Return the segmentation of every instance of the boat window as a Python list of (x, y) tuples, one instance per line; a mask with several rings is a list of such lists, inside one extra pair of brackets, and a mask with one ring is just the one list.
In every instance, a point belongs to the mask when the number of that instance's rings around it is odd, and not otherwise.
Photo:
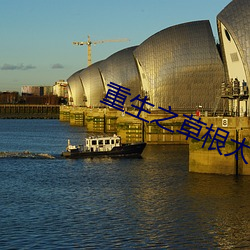
[(117, 145), (119, 142), (119, 140), (117, 138), (116, 141)]
[(114, 144), (114, 140), (111, 140), (111, 144)]
[(105, 144), (110, 144), (110, 140), (105, 140)]
[(103, 140), (98, 140), (98, 144), (101, 145), (103, 145)]
[(96, 140), (92, 140), (92, 145), (96, 145), (97, 143), (97, 141)]

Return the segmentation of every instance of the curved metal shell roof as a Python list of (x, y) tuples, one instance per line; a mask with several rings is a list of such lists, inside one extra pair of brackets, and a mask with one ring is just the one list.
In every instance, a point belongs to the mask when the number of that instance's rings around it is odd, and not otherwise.
[(217, 91), (220, 87), (221, 82), (224, 80), (224, 70), (214, 39), (209, 21), (198, 21), (177, 25), (163, 30), (155, 34), (146, 40), (134, 51), (134, 55), (137, 61), (142, 80), (142, 85), (144, 89), (149, 95), (151, 103), (158, 107), (168, 108), (170, 105), (173, 109), (180, 110), (194, 110), (198, 105), (202, 105), (204, 109), (209, 109), (213, 108)]
[(99, 66), (100, 71), (103, 78), (106, 92), (108, 89), (107, 84), (113, 82), (126, 88), (130, 89), (131, 96), (128, 96), (125, 102), (126, 106), (131, 106), (130, 99), (131, 99), (141, 93), (141, 83), (139, 73), (135, 61), (134, 57), (133, 52), (138, 46), (134, 46), (129, 48), (124, 49), (113, 54), (102, 62)]
[(99, 70), (99, 65), (100, 65), (102, 61), (93, 64), (88, 67), (82, 71), (80, 72), (79, 76), (81, 80), (86, 96), (86, 106), (90, 107), (99, 107), (104, 106), (100, 103), (100, 99), (101, 101), (105, 95), (105, 91), (102, 78), (101, 77)]
[(70, 76), (67, 80), (68, 84), (69, 96), (70, 103), (71, 101), (74, 106), (83, 106), (85, 105), (84, 98), (85, 94), (83, 86), (81, 82), (80, 75), (81, 71), (85, 70), (83, 69), (81, 69)]
[[(228, 4), (218, 15), (216, 19), (224, 25), (231, 35), (238, 48), (240, 55), (243, 61), (247, 77), (246, 81), (250, 82), (250, 4), (249, 0), (235, 0)], [(223, 32), (220, 29), (219, 32)]]

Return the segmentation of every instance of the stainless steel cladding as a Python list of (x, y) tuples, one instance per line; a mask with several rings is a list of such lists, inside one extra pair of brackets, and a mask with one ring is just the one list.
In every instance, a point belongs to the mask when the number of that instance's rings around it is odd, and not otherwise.
[(67, 79), (68, 84), (69, 102), (70, 105), (79, 106), (83, 106), (85, 105), (84, 100), (85, 93), (81, 82), (79, 74), (84, 69), (82, 69), (76, 72)]
[(126, 100), (125, 104), (127, 107), (131, 106), (130, 100), (139, 94), (142, 94), (142, 88), (139, 73), (135, 61), (134, 57), (133, 52), (138, 46), (134, 46), (117, 52), (112, 55), (102, 62), (99, 67), (104, 83), (106, 93), (108, 89), (107, 83), (113, 82), (129, 89), (131, 94)]
[[(217, 21), (220, 43), (216, 45), (209, 20), (204, 20), (191, 22), (177, 25), (164, 29), (153, 35), (139, 45), (122, 50), (104, 60), (77, 72), (68, 79), (70, 96), (75, 106), (102, 106), (100, 102), (105, 96), (108, 90), (107, 84), (113, 82), (131, 90), (131, 97), (126, 99), (126, 106), (131, 106), (130, 100), (139, 94), (143, 97), (147, 96), (150, 103), (157, 107), (168, 108), (168, 106), (177, 111), (193, 111), (198, 107), (208, 111), (214, 111), (220, 97), (222, 84), (226, 89), (236, 78), (239, 82), (240, 96), (245, 93), (250, 79), (250, 7), (249, 0), (234, 0), (217, 15)], [(245, 103), (240, 102), (240, 113), (250, 115), (250, 101), (247, 108)], [(229, 100), (229, 111), (235, 112), (237, 106), (235, 100)], [(232, 92), (228, 91), (223, 93), (225, 97)]]
[(150, 102), (159, 107), (168, 108), (169, 105), (175, 110), (192, 110), (201, 105), (204, 109), (211, 110), (214, 106), (216, 96), (224, 79), (224, 68), (216, 46), (209, 21), (205, 20), (181, 24), (163, 30), (150, 37), (145, 41), (133, 52), (136, 59), (142, 80), (142, 85), (144, 90), (150, 98)]
[(99, 69), (99, 68), (101, 61), (91, 65), (85, 69), (80, 72), (79, 76), (83, 87), (85, 92), (85, 98), (84, 96), (85, 104), (88, 107), (99, 107), (104, 106), (100, 102), (103, 98), (105, 96), (105, 92), (102, 78)]
[[(242, 60), (243, 65), (246, 77), (247, 82), (250, 83), (250, 5), (249, 0), (234, 0), (228, 5), (218, 14), (217, 19), (220, 40), (222, 44), (223, 50), (223, 56), (226, 62), (226, 58), (229, 48), (227, 50), (227, 43), (229, 43), (232, 47), (232, 43), (235, 43), (237, 49), (234, 54), (229, 52), (230, 59), (231, 63), (235, 63), (238, 60)], [(226, 65), (228, 66), (230, 71), (230, 65)], [(230, 72), (227, 72), (229, 75), (230, 78)], [(234, 76), (239, 78), (241, 76)]]

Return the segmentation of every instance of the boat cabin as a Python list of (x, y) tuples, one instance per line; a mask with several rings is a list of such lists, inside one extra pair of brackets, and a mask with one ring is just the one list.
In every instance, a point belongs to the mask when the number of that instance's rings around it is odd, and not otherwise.
[(94, 152), (101, 151), (111, 151), (114, 147), (118, 147), (121, 146), (121, 138), (115, 135), (113, 136), (94, 137), (90, 137), (86, 138), (86, 151)]

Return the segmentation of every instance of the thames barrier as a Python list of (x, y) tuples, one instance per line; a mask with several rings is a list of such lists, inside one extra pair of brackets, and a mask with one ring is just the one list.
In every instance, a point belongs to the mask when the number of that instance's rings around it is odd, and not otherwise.
[[(209, 19), (183, 23), (168, 27), (153, 34), (141, 43), (116, 52), (105, 59), (78, 70), (67, 79), (69, 92), (69, 102), (70, 108), (60, 109), (60, 120), (67, 120), (73, 125), (85, 125), (89, 131), (98, 132), (118, 133), (127, 142), (143, 140), (151, 144), (188, 144), (190, 156), (189, 170), (193, 172), (231, 174), (250, 174), (247, 162), (248, 147), (250, 107), (248, 86), (250, 82), (250, 31), (250, 6), (248, 0), (233, 0), (217, 14), (216, 21), (218, 34), (218, 38), (216, 42)], [(213, 138), (209, 146), (209, 140), (206, 136), (206, 145), (199, 139), (183, 135), (181, 130), (184, 123), (188, 126), (184, 115), (196, 115), (196, 120), (203, 129), (199, 133), (202, 138), (209, 131), (209, 136)], [(139, 118), (133, 108), (142, 101), (152, 113), (141, 113), (145, 116)], [(179, 116), (172, 119), (165, 119), (167, 115), (161, 110), (170, 106)], [(131, 110), (129, 115), (125, 112), (117, 112), (107, 108), (108, 106), (112, 108)], [(116, 106), (109, 105), (112, 98), (118, 98)], [(218, 139), (218, 132), (222, 131), (227, 137)], [(216, 140), (217, 150), (213, 149), (214, 137)], [(202, 116), (195, 113), (198, 108)], [(141, 121), (144, 117), (149, 122)], [(222, 142), (224, 149), (220, 148)], [(163, 126), (159, 126), (160, 120)], [(190, 119), (189, 124), (193, 123)]]
[[(204, 116), (199, 118), (193, 114), (196, 120), (200, 119), (203, 124), (203, 129), (213, 125), (214, 132), (211, 132), (211, 139), (215, 136), (215, 129), (221, 129), (229, 134), (228, 139), (221, 151), (222, 155), (216, 150), (208, 150), (208, 145), (212, 142), (210, 138), (204, 148), (202, 145), (204, 140), (198, 141), (188, 137), (184, 134), (180, 133), (182, 126), (185, 121), (186, 117), (180, 114), (178, 117), (161, 122), (161, 124), (164, 128), (159, 127), (155, 122), (148, 123), (114, 109), (105, 109), (62, 106), (60, 106), (60, 121), (64, 122), (68, 122), (73, 126), (85, 126), (88, 133), (105, 133), (110, 134), (115, 133), (121, 136), (123, 143), (127, 143), (143, 141), (149, 144), (175, 144), (180, 145), (186, 144), (189, 148), (189, 172), (210, 173), (233, 175), (250, 175), (250, 148), (244, 149), (243, 159), (239, 149), (236, 154), (226, 156), (224, 155), (237, 150), (238, 144), (231, 141), (231, 139), (241, 142), (245, 137), (247, 146), (249, 146), (250, 136), (250, 119), (247, 117), (209, 117)], [(157, 113), (144, 114), (144, 119), (151, 121), (166, 118), (170, 117), (165, 113), (155, 112)], [(205, 135), (205, 130), (200, 134), (200, 138)], [(131, 111), (131, 113), (136, 114), (136, 111)], [(191, 127), (190, 131), (194, 131)]]

